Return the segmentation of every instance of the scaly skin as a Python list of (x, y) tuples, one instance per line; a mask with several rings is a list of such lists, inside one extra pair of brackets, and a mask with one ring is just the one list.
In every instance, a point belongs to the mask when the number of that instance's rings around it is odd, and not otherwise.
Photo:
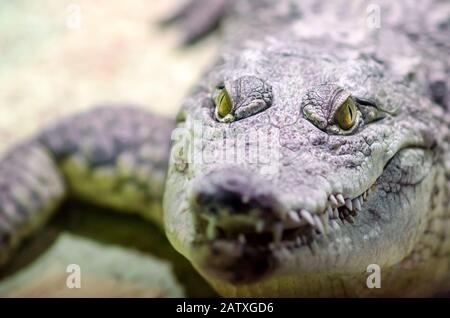
[[(341, 2), (315, 6), (307, 1), (296, 4), (237, 1), (226, 26), (219, 62), (207, 72), (182, 108), (170, 164), (164, 200), (164, 221), (169, 239), (194, 265), (221, 294), (229, 296), (344, 296), (429, 295), (448, 283), (450, 214), (448, 206), (448, 118), (441, 108), (449, 106), (431, 88), (436, 80), (448, 81), (449, 68), (448, 53), (448, 25), (438, 32), (438, 22), (432, 18), (434, 10), (442, 10), (443, 2), (425, 3), (423, 8), (410, 8), (405, 3), (395, 8), (387, 2), (381, 4), (381, 29), (370, 29), (366, 24), (368, 3)], [(358, 102), (357, 124), (345, 132), (332, 121), (339, 94), (350, 95)], [(216, 95), (214, 87), (222, 82), (234, 103), (232, 123), (217, 122), (210, 95)], [(366, 288), (368, 264), (378, 264), (382, 272), (382, 289)], [(264, 106), (255, 114), (242, 116), (242, 105), (256, 100)], [(235, 158), (233, 151), (245, 149), (247, 156)], [(270, 98), (262, 98), (267, 86), (271, 87)], [(257, 133), (273, 138), (257, 140)]]
[[(215, 1), (208, 7), (203, 0), (198, 0), (170, 20), (186, 23), (185, 43), (195, 39), (225, 18), (221, 57), (205, 74), (185, 101), (175, 123), (146, 113), (136, 108), (102, 108), (70, 118), (40, 132), (36, 137), (10, 150), (0, 162), (0, 263), (5, 263), (22, 239), (44, 223), (62, 200), (69, 195), (136, 213), (163, 224), (169, 240), (222, 295), (229, 296), (362, 296), (431, 295), (447, 287), (450, 257), (449, 165), (448, 98), (448, 21), (436, 12), (448, 12), (448, 4), (442, 1), (426, 1), (421, 8), (381, 2), (381, 28), (368, 28), (367, 3), (346, 1), (329, 4), (314, 4), (309, 1)], [(355, 123), (348, 129), (342, 129), (335, 116), (348, 97), (356, 103)], [(219, 117), (212, 98), (224, 89), (228, 92), (232, 108), (230, 115)], [(366, 267), (377, 263), (381, 269), (382, 289), (366, 288)], [(174, 141), (169, 161), (169, 142), (171, 134)], [(163, 214), (158, 204), (164, 191)], [(204, 8), (201, 18), (195, 19), (199, 7)]]

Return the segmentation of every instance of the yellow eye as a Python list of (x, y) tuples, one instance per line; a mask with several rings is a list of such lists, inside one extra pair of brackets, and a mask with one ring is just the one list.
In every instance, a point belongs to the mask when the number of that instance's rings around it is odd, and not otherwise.
[(355, 103), (351, 97), (349, 97), (344, 101), (340, 107), (336, 110), (334, 118), (335, 118), (335, 122), (338, 124), (341, 129), (346, 130), (352, 128), (355, 123), (356, 119), (356, 116), (357, 112)]
[(224, 87), (223, 89), (221, 89), (214, 102), (215, 102), (215, 106), (217, 107), (217, 111), (218, 115), (222, 118), (231, 113), (232, 107), (232, 103), (228, 93)]

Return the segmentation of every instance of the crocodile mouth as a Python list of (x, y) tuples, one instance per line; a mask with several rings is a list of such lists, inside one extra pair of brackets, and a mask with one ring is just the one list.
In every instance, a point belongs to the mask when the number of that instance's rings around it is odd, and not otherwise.
[(202, 184), (195, 193), (191, 207), (197, 217), (197, 235), (194, 243), (200, 263), (200, 267), (211, 273), (235, 284), (255, 282), (268, 275), (277, 269), (279, 261), (277, 254), (281, 252), (293, 254), (303, 249), (309, 249), (312, 255), (316, 254), (318, 247), (316, 242), (327, 238), (347, 224), (354, 224), (360, 213), (364, 213), (364, 205), (368, 199), (374, 185), (357, 196), (353, 197), (340, 193), (333, 193), (328, 196), (326, 207), (321, 212), (310, 212), (305, 209), (287, 209), (278, 201), (277, 196), (264, 189), (259, 188), (259, 192), (255, 193), (247, 189), (256, 189), (250, 184), (242, 184), (243, 177), (228, 183), (223, 180), (219, 183), (211, 182), (206, 185)]
[[(323, 208), (311, 211), (290, 208), (281, 202), (282, 197), (273, 192), (273, 184), (262, 182), (250, 173), (235, 168), (204, 175), (193, 183), (190, 210), (195, 216), (195, 235), (192, 247), (193, 259), (200, 270), (221, 281), (227, 281), (235, 285), (257, 283), (293, 270), (307, 272), (346, 270), (360, 270), (367, 261), (394, 263), (403, 260), (415, 242), (411, 239), (411, 228), (416, 229), (428, 207), (426, 200), (418, 199), (417, 192), (430, 190), (432, 186), (434, 161), (433, 152), (418, 148), (407, 148), (397, 153), (385, 166), (373, 183), (356, 195), (337, 193), (329, 194)], [(355, 251), (364, 249), (370, 240), (373, 253), (359, 254)], [(403, 166), (402, 174), (398, 173), (398, 166)], [(380, 251), (384, 252), (382, 260), (378, 259)], [(388, 244), (389, 240), (395, 240), (398, 244)]]
[(256, 250), (273, 250), (281, 245), (290, 249), (305, 247), (314, 248), (310, 245), (316, 237), (329, 234), (337, 230), (346, 223), (353, 224), (362, 210), (371, 190), (369, 189), (353, 199), (340, 193), (330, 195), (327, 206), (321, 213), (313, 213), (303, 209), (295, 210), (291, 210), (278, 219), (268, 221), (258, 218), (256, 214), (245, 217), (234, 217), (226, 212), (222, 217), (226, 220), (219, 220), (220, 217), (202, 215), (199, 223), (202, 229), (199, 241), (207, 242), (230, 241), (243, 245), (247, 245)]

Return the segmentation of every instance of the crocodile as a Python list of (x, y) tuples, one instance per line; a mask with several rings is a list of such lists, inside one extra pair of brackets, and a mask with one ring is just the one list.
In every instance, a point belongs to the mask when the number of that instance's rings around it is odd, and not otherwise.
[[(41, 228), (67, 197), (75, 197), (90, 203), (137, 214), (161, 226), (173, 247), (187, 258), (203, 277), (223, 296), (283, 297), (328, 296), (432, 296), (444, 291), (450, 286), (450, 214), (449, 203), (450, 155), (449, 142), (450, 7), (447, 1), (432, 0), (415, 3), (404, 1), (342, 1), (192, 0), (166, 20), (166, 24), (179, 23), (184, 32), (183, 43), (194, 42), (221, 26), (220, 56), (198, 81), (182, 104), (176, 120), (152, 114), (135, 105), (105, 105), (58, 121), (8, 150), (0, 161), (0, 264), (7, 264), (22, 241)], [(381, 285), (373, 287), (369, 282), (373, 268), (378, 271)]]

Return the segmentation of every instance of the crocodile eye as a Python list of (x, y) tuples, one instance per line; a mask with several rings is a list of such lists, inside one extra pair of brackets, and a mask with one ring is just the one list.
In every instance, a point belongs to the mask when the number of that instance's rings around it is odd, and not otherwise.
[(227, 80), (216, 85), (212, 93), (211, 98), (214, 103), (214, 116), (216, 121), (224, 123), (229, 123), (252, 116), (267, 109), (272, 103), (272, 87), (262, 79), (252, 76), (242, 76), (235, 80)]
[(225, 88), (222, 88), (217, 96), (214, 101), (215, 102), (215, 106), (217, 109), (217, 114), (218, 114), (220, 118), (224, 118), (226, 116), (231, 113), (232, 107), (232, 105), (231, 100), (227, 91)]
[(347, 135), (353, 133), (357, 127), (361, 124), (363, 119), (360, 110), (350, 92), (334, 84), (321, 84), (308, 89), (303, 98), (301, 104), (303, 115), (316, 126), (320, 129), (328, 133), (333, 134)]
[(216, 88), (213, 94), (212, 98), (215, 107), (214, 112), (215, 119), (220, 122), (229, 123), (235, 120), (235, 116), (232, 114), (233, 110), (233, 103), (231, 98), (224, 84), (219, 84)]
[(344, 130), (348, 130), (353, 127), (356, 121), (357, 113), (357, 111), (355, 103), (351, 97), (348, 97), (336, 111), (334, 117), (335, 122), (339, 125), (340, 128)]

